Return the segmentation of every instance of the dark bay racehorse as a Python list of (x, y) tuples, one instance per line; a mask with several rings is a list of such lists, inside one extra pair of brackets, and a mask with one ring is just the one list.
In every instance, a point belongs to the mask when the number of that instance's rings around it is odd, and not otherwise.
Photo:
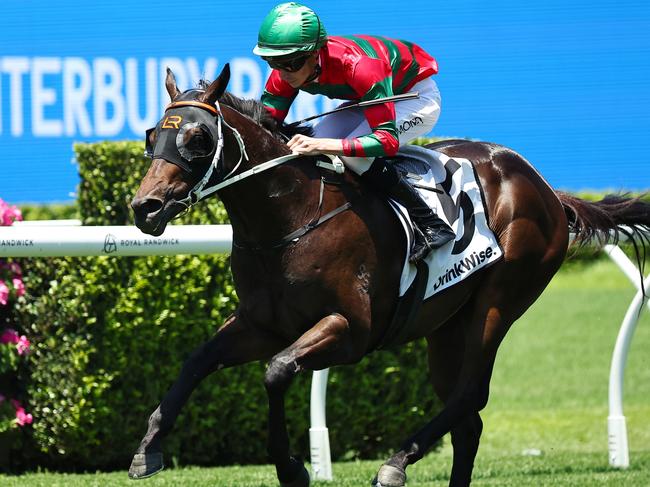
[[(342, 176), (314, 165), (314, 158), (300, 157), (255, 174), (246, 172), (268, 161), (291, 153), (258, 102), (239, 100), (225, 92), (229, 77), (228, 67), (204, 90), (179, 91), (170, 70), (165, 83), (172, 101), (156, 130), (147, 134), (153, 161), (132, 203), (136, 224), (145, 233), (160, 235), (171, 218), (209, 193), (209, 188), (228, 180), (217, 191), (227, 210), (233, 227), (232, 270), (240, 305), (211, 339), (194, 350), (177, 379), (149, 419), (149, 426), (131, 465), (130, 477), (146, 477), (162, 469), (162, 442), (194, 388), (205, 376), (220, 369), (259, 360), (270, 360), (264, 381), (269, 401), (269, 453), (282, 486), (308, 486), (309, 476), (301, 463), (291, 457), (284, 412), (284, 394), (298, 372), (357, 362), (381, 343), (395, 309), (406, 240), (389, 206), (348, 172)], [(490, 225), (505, 254), (500, 261), (425, 301), (407, 341), (424, 337), (428, 344), (430, 374), (435, 391), (445, 403), (443, 410), (403, 443), (400, 449), (381, 467), (374, 485), (404, 486), (406, 467), (421, 458), (437, 440), (450, 431), (454, 452), (450, 486), (469, 485), (482, 427), (479, 411), (486, 405), (491, 374), (497, 350), (509, 328), (541, 294), (566, 257), (570, 229), (581, 244), (598, 235), (603, 243), (617, 240), (620, 231), (631, 233), (640, 265), (645, 242), (637, 231), (650, 227), (650, 205), (636, 199), (612, 196), (594, 204), (554, 191), (523, 157), (507, 148), (493, 144), (455, 140), (434, 144), (435, 151), (472, 161), (483, 191)], [(308, 231), (311, 224), (332, 211), (335, 215)]]

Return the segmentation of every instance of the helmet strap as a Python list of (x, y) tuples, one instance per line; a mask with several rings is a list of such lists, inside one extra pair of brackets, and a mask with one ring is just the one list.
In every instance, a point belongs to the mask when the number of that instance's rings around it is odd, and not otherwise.
[(322, 70), (320, 64), (316, 64), (313, 72), (305, 81), (303, 84), (306, 84), (311, 82), (318, 78), (322, 72)]

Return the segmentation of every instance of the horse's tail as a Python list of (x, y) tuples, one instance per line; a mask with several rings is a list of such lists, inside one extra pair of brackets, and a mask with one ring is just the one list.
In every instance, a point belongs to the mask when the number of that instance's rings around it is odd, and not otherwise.
[(573, 234), (573, 244), (582, 247), (594, 241), (601, 247), (607, 244), (617, 244), (623, 234), (633, 247), (639, 269), (643, 277), (647, 251), (650, 247), (650, 203), (639, 197), (628, 197), (624, 195), (607, 195), (602, 200), (595, 202), (589, 202), (562, 192), (555, 192), (563, 206), (569, 225), (569, 229)]
[(631, 197), (615, 195), (607, 195), (602, 200), (595, 202), (589, 202), (562, 192), (556, 192), (565, 211), (569, 224), (569, 229), (574, 235), (574, 243), (582, 247), (595, 240), (601, 246), (618, 243), (622, 234), (641, 247), (646, 243), (650, 243), (650, 203), (645, 201), (640, 197)]

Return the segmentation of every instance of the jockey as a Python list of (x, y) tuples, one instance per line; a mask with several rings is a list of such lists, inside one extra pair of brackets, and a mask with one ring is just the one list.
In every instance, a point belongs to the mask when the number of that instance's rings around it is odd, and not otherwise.
[(259, 31), (258, 42), (253, 52), (263, 58), (273, 70), (266, 84), (261, 101), (277, 121), (283, 121), (299, 90), (336, 99), (359, 101), (373, 100), (413, 90), (419, 92), (419, 98), (370, 106), (364, 109), (354, 108), (328, 115), (314, 127), (314, 137), (296, 135), (287, 144), (295, 154), (313, 155), (322, 153), (339, 155), (346, 165), (374, 188), (403, 205), (417, 228), (410, 260), (415, 262), (424, 258), (430, 251), (451, 241), (455, 236), (453, 230), (432, 211), (406, 178), (389, 160), (396, 155), (399, 147), (419, 136), (429, 133), (437, 121), (440, 111), (440, 93), (431, 76), (437, 73), (437, 62), (417, 45), (406, 41), (366, 35), (344, 36), (328, 36), (318, 16), (308, 7), (292, 2), (278, 5), (266, 16)]

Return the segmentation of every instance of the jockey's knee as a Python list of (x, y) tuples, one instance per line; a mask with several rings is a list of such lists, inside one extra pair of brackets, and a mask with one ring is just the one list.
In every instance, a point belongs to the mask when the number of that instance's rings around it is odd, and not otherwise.
[(399, 175), (396, 168), (391, 164), (387, 162), (384, 158), (375, 158), (375, 159), (369, 169), (362, 175), (362, 179), (368, 183), (373, 187), (381, 191), (386, 192), (391, 188), (398, 184), (399, 180)]

